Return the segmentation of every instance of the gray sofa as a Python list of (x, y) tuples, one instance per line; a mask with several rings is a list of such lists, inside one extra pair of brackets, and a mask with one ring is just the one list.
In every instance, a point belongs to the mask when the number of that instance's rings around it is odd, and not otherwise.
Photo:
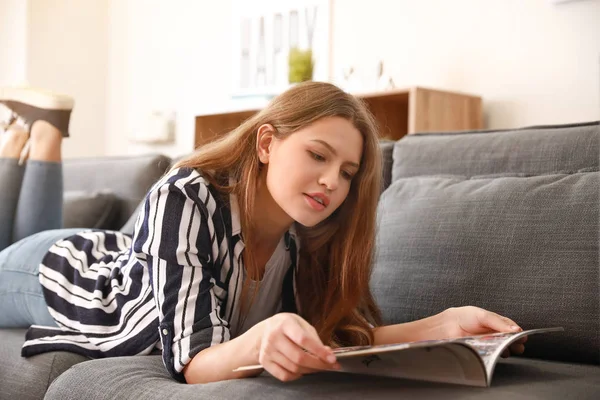
[[(540, 398), (600, 398), (599, 228), (600, 155), (600, 124), (596, 122), (566, 126), (548, 126), (506, 131), (488, 131), (411, 135), (396, 142), (383, 142), (386, 189), (381, 195), (376, 259), (371, 285), (386, 323), (400, 323), (432, 315), (452, 306), (477, 305), (511, 317), (525, 329), (563, 325), (565, 332), (531, 336), (524, 356), (505, 359), (497, 367), (491, 387), (485, 389), (378, 377), (331, 373), (315, 374), (290, 383), (282, 383), (265, 373), (256, 378), (199, 385), (182, 385), (169, 378), (159, 355), (92, 360), (70, 353), (48, 353), (25, 359), (19, 356), (25, 330), (0, 330), (0, 399), (123, 399), (340, 398), (391, 398), (419, 396), (433, 398)], [(119, 200), (120, 214), (114, 219), (112, 229), (121, 229), (152, 182), (168, 168), (170, 160), (162, 155), (91, 160), (70, 160), (65, 163), (66, 190), (92, 191), (109, 188)]]

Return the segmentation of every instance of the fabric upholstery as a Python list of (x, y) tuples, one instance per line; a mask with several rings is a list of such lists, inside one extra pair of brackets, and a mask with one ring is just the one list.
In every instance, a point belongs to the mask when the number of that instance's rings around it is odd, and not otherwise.
[(600, 152), (600, 121), (588, 123), (527, 128), (515, 130), (479, 131), (452, 133), (409, 135), (396, 142), (393, 153), (394, 162), (392, 174), (392, 181), (405, 177), (443, 174), (467, 176), (487, 175), (511, 173), (527, 176), (549, 173), (568, 173), (591, 167), (598, 167), (598, 156)]
[[(596, 399), (600, 389), (600, 368), (596, 367), (536, 361), (512, 358), (498, 365), (490, 388), (479, 388), (361, 375), (327, 372), (304, 376), (297, 381), (282, 383), (265, 372), (258, 377), (245, 379), (193, 385), (180, 384), (170, 378), (163, 365), (160, 356), (94, 360), (76, 365), (58, 378), (51, 386), (46, 396), (47, 400), (96, 400), (129, 399), (161, 400), (168, 399), (287, 399), (339, 399), (343, 400), (372, 398), (381, 399), (415, 398), (448, 399), (563, 399), (567, 398), (586, 399)], [(89, 379), (99, 376), (103, 379)]]
[(162, 155), (144, 155), (132, 157), (113, 157), (70, 159), (64, 160), (64, 182), (65, 192), (74, 190), (91, 192), (101, 190), (108, 190), (114, 193), (119, 199), (119, 215), (110, 229), (118, 230), (125, 224), (149, 189), (165, 172), (170, 165), (170, 159)]
[(382, 191), (384, 191), (390, 184), (392, 180), (393, 153), (394, 146), (396, 142), (388, 140), (380, 140), (380, 147), (382, 154), (383, 182), (382, 180)]
[(565, 326), (565, 333), (542, 335), (526, 347), (528, 356), (575, 362), (600, 363), (599, 266), (599, 204), (600, 178), (599, 167), (600, 133), (598, 122), (567, 127), (563, 126), (507, 131), (408, 136), (397, 142), (394, 148), (393, 183), (382, 196), (379, 206), (380, 225), (374, 274), (371, 284), (387, 323), (403, 322), (424, 317), (452, 306), (477, 305), (511, 317), (525, 328)]
[(63, 228), (86, 228), (109, 229), (113, 227), (116, 219), (119, 217), (120, 212), (119, 208), (120, 204), (119, 200), (114, 193), (107, 191), (96, 191), (91, 193), (82, 191), (73, 191), (65, 192), (63, 198)]
[(137, 218), (142, 209), (145, 202), (145, 201), (146, 200), (142, 199), (137, 206), (123, 226), (120, 229), (121, 232), (128, 234), (133, 236), (135, 228), (135, 224), (137, 220)]
[(510, 317), (526, 329), (563, 326), (566, 332), (540, 335), (527, 346), (528, 356), (575, 362), (600, 363), (600, 348), (598, 326), (600, 319), (598, 299), (598, 212), (600, 180), (599, 172), (528, 177), (476, 178), (452, 177), (415, 177), (396, 180), (382, 196), (379, 207), (381, 217), (374, 274), (370, 283), (377, 301), (383, 311), (386, 323), (400, 323), (422, 318), (455, 306), (476, 305)]
[[(449, 134), (407, 135), (397, 143), (381, 142), (385, 165), (393, 165), (393, 170), (384, 168), (384, 181), (394, 182), (382, 196), (376, 267), (372, 285), (387, 322), (399, 322), (424, 317), (452, 306), (474, 304), (511, 316), (525, 328), (562, 325), (566, 332), (531, 336), (525, 355), (593, 363), (598, 359), (598, 309), (598, 190), (598, 161), (600, 134), (597, 123), (568, 126), (527, 128), (522, 130)], [(491, 388), (485, 389), (366, 376), (325, 373), (307, 376), (295, 382), (282, 383), (265, 373), (257, 378), (198, 385), (182, 385), (170, 378), (159, 355), (85, 361), (82, 357), (65, 353), (51, 353), (24, 360), (19, 357), (24, 331), (0, 330), (0, 358), (6, 360), (0, 368), (0, 398), (43, 399), (45, 386), (52, 382), (46, 399), (67, 399), (263, 398), (268, 399), (291, 398), (412, 398), (561, 399), (565, 398), (596, 399), (600, 391), (600, 367), (512, 357), (498, 365)], [(125, 205), (115, 229), (124, 225), (149, 188), (169, 166), (169, 158), (160, 156), (66, 160), (65, 164), (65, 190), (112, 190)], [(77, 362), (75, 366), (53, 380), (61, 372)]]
[(2, 362), (0, 366), (0, 400), (36, 400), (43, 399), (46, 391), (50, 384), (61, 374), (74, 364), (87, 360), (88, 358), (71, 353), (61, 352), (55, 352), (43, 354), (29, 358), (22, 358), (20, 354), (21, 346), (24, 341), (26, 329), (1, 329), (0, 334), (0, 358)]

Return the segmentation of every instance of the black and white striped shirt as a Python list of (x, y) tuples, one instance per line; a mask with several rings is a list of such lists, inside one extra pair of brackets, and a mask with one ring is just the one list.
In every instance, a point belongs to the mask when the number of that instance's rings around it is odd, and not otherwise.
[[(33, 326), (29, 329), (22, 350), (23, 356), (58, 350), (74, 352), (94, 358), (148, 354), (156, 348), (162, 349), (163, 361), (170, 374), (179, 381), (185, 382), (182, 372), (185, 365), (201, 350), (231, 339), (229, 319), (233, 314), (243, 281), (243, 248), (237, 202), (234, 195), (227, 196), (220, 193), (204, 179), (198, 171), (186, 167), (172, 171), (155, 184), (148, 194), (137, 222), (133, 238), (119, 232), (91, 230), (83, 232), (58, 242), (50, 249), (40, 266), (40, 281), (49, 310), (59, 328)], [(295, 230), (291, 229), (285, 235), (286, 250), (291, 254), (282, 286), (281, 311), (296, 312), (294, 273), (297, 261)]]

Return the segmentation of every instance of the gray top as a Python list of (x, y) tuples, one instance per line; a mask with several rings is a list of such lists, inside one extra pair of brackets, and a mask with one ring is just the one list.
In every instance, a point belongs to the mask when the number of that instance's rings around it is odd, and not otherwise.
[[(250, 280), (248, 293), (246, 299), (246, 304), (250, 299), (255, 289), (256, 285), (260, 285), (252, 305), (246, 318), (241, 327), (238, 326), (238, 320), (240, 309), (239, 305), (235, 307), (230, 321), (230, 331), (232, 337), (236, 337), (242, 334), (256, 324), (280, 312), (281, 308), (281, 297), (283, 280), (291, 261), (289, 254), (285, 247), (285, 240), (283, 236), (265, 267), (265, 272), (262, 280), (258, 281)], [(240, 305), (241, 290), (237, 290), (235, 304)], [(247, 280), (245, 268), (243, 269), (244, 281)]]

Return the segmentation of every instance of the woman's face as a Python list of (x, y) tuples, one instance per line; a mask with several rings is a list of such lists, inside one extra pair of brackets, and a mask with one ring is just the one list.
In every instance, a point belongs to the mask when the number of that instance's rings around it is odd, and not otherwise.
[[(363, 137), (352, 123), (342, 117), (328, 117), (320, 120), (280, 140), (274, 137), (261, 137), (259, 128), (259, 157), (266, 166), (266, 184), (270, 194), (277, 206), (290, 218), (305, 226), (314, 226), (329, 217), (346, 199), (354, 176), (358, 171), (363, 149)], [(268, 131), (270, 125), (264, 125), (260, 128)]]

